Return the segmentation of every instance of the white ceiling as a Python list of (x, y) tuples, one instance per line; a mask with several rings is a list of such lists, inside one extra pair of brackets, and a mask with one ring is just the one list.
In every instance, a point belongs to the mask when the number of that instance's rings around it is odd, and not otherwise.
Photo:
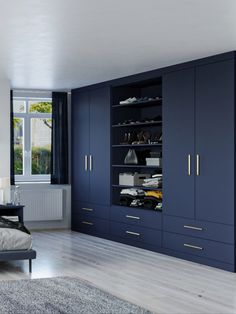
[(68, 89), (157, 68), (164, 66), (236, 49), (236, 0), (231, 0), (0, 0), (0, 76), (6, 76), (10, 79), (12, 87), (16, 88), (39, 89)]

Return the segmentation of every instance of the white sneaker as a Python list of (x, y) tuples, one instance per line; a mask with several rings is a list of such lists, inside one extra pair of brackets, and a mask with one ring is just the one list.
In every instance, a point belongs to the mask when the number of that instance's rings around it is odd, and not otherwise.
[(131, 97), (127, 99), (119, 102), (119, 104), (122, 104), (120, 105), (125, 104), (129, 104), (134, 102), (138, 100), (137, 99), (136, 97)]

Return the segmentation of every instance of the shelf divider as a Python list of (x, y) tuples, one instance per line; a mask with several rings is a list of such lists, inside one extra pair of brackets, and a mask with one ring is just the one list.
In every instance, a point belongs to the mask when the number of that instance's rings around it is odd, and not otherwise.
[(135, 188), (139, 189), (148, 190), (162, 191), (162, 188), (153, 187), (137, 186), (121, 185), (115, 185), (115, 184), (111, 186), (114, 188), (122, 188), (120, 189), (127, 188)]
[(112, 165), (112, 167), (123, 168), (147, 168), (160, 169), (161, 171), (162, 167), (155, 166), (139, 165), (123, 165), (125, 164), (121, 165), (116, 165), (118, 164), (114, 165), (116, 164)]
[(155, 144), (116, 144), (111, 146), (114, 148), (123, 148), (128, 147), (126, 148), (135, 147), (162, 147), (162, 143), (159, 143)]
[(122, 124), (116, 124), (112, 125), (112, 128), (127, 127), (143, 126), (156, 126), (160, 125), (160, 126), (162, 125), (162, 121), (153, 121), (149, 122), (142, 122), (138, 123)]

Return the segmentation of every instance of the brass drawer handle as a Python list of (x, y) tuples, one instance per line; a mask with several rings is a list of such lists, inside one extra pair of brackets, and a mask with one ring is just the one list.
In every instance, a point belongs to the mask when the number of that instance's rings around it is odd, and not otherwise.
[(140, 220), (140, 217), (136, 216), (128, 215), (126, 215), (126, 218), (133, 219)]
[(189, 229), (201, 231), (204, 229), (200, 227), (198, 227), (188, 225), (184, 225), (184, 228)]
[(135, 232), (130, 231), (126, 231), (126, 233), (131, 235), (140, 236), (140, 234)]
[(86, 211), (90, 211), (90, 212), (94, 210), (91, 208), (81, 208)]
[(190, 248), (198, 250), (203, 250), (203, 248), (199, 246), (192, 245), (184, 243), (184, 246)]
[(92, 222), (84, 221), (82, 221), (82, 224), (91, 225), (91, 226), (94, 225)]

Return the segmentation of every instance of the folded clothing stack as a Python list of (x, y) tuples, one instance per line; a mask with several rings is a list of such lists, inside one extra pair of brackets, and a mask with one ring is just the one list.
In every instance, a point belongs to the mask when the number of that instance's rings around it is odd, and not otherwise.
[(162, 208), (162, 192), (160, 191), (148, 191), (146, 192), (140, 189), (130, 188), (132, 189), (122, 189), (120, 193), (120, 205), (124, 206), (137, 207), (143, 207), (149, 209), (157, 210), (161, 210)]
[(144, 179), (144, 181), (142, 185), (142, 186), (146, 187), (150, 187), (161, 188), (162, 186), (162, 174), (158, 174), (160, 175), (155, 175), (151, 177), (153, 178)]
[(158, 210), (162, 210), (162, 192), (160, 191), (148, 191), (145, 193), (144, 202), (143, 206), (148, 209)]
[[(140, 189), (131, 188), (129, 189), (122, 189), (120, 193), (120, 205), (125, 206), (133, 206), (137, 207), (138, 206), (142, 206), (142, 199), (144, 198), (145, 194), (145, 192), (144, 191)], [(134, 205), (131, 205), (132, 204)]]
[(122, 189), (120, 193), (122, 195), (128, 195), (134, 197), (138, 197), (143, 196), (143, 197), (145, 196), (145, 192), (141, 189), (131, 188), (127, 189)]

